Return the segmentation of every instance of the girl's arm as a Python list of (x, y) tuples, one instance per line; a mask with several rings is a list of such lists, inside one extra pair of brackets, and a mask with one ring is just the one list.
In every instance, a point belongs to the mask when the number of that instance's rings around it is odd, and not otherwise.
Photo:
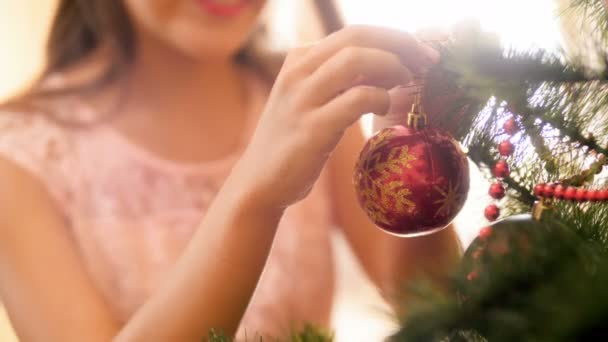
[(352, 181), (354, 166), (365, 141), (361, 128), (357, 125), (348, 129), (329, 163), (331, 177), (333, 204), (338, 225), (343, 229), (346, 237), (370, 278), (380, 289), (387, 300), (399, 310), (405, 309), (397, 306), (405, 293), (405, 285), (410, 281), (420, 276), (429, 276), (434, 280), (441, 283), (459, 260), (461, 249), (458, 238), (452, 226), (432, 235), (412, 238), (399, 238), (383, 232), (374, 225), (359, 206)]
[(123, 327), (115, 320), (81, 264), (77, 248), (70, 239), (68, 229), (43, 187), (25, 172), (7, 161), (0, 162), (0, 291), (19, 336), (26, 341), (107, 341), (113, 337), (118, 341), (195, 341), (206, 335), (211, 328), (222, 330), (228, 335), (234, 334), (257, 283), (283, 210), (306, 196), (347, 128), (368, 112), (384, 114), (390, 106), (388, 89), (410, 82), (411, 69), (423, 69), (437, 59), (437, 55), (408, 34), (392, 30), (367, 27), (351, 27), (331, 35), (314, 45), (294, 50), (289, 54), (272, 90), (251, 142), (212, 204), (189, 245), (164, 283)]
[(177, 341), (198, 340), (212, 328), (222, 329), (229, 334), (235, 331), (263, 268), (282, 210), (259, 205), (260, 200), (232, 182), (226, 184), (209, 210), (199, 230), (165, 286), (158, 291), (123, 329), (113, 316), (108, 306), (86, 272), (64, 221), (43, 187), (28, 174), (7, 161), (0, 160), (0, 270), (0, 294), (21, 341), (109, 341), (116, 337), (117, 341)]

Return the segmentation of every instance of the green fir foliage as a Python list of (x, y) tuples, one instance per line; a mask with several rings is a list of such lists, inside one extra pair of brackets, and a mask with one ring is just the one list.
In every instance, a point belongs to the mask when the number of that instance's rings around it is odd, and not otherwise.
[[(390, 338), (395, 341), (608, 341), (608, 328), (603, 324), (608, 318), (608, 226), (608, 204), (559, 202), (542, 221), (512, 218), (498, 223), (492, 227), (493, 236), (488, 240), (476, 239), (468, 249), (459, 268), (452, 277), (448, 291), (439, 292), (421, 283), (412, 286), (413, 297), (404, 304), (408, 313), (402, 319), (402, 328)], [(533, 193), (535, 184), (562, 181), (564, 185), (606, 188), (608, 171), (598, 159), (600, 153), (608, 155), (608, 74), (605, 69), (590, 69), (564, 53), (503, 51), (496, 38), (473, 27), (463, 27), (457, 31), (453, 40), (441, 47), (442, 61), (435, 71), (448, 76), (438, 80), (429, 78), (427, 88), (460, 94), (445, 110), (444, 118), (459, 117), (453, 133), (466, 146), (470, 158), (492, 179), (491, 169), (499, 157), (497, 145), (508, 138), (502, 127), (508, 117), (515, 114), (520, 130), (511, 138), (517, 149), (509, 161), (511, 175), (504, 180), (509, 195), (502, 205), (505, 216), (529, 212), (536, 199)], [(593, 51), (604, 51), (608, 45), (608, 18), (603, 0), (571, 0), (567, 14), (581, 16), (596, 29)]]

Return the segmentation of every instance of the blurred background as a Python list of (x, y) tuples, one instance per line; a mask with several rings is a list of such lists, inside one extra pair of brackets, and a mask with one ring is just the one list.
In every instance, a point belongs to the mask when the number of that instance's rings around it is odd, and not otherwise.
[[(520, 49), (556, 49), (560, 42), (557, 7), (554, 0), (398, 0), (338, 0), (345, 22), (387, 26), (413, 32), (423, 29), (433, 27), (449, 30), (451, 26), (465, 19), (478, 21), (483, 29), (497, 33), (504, 45)], [(0, 0), (0, 101), (28, 84), (43, 64), (43, 47), (48, 25), (57, 0)], [(334, 317), (334, 325), (337, 341), (381, 341), (391, 330), (393, 326), (389, 310), (365, 276), (340, 236), (336, 236), (336, 253), (339, 273), (338, 294)], [(473, 185), (467, 205), (456, 222), (464, 246), (468, 244), (484, 224), (483, 208), (490, 200), (485, 193), (487, 187), (477, 170), (472, 170)], [(301, 16), (301, 6), (309, 1), (274, 0), (269, 9), (275, 13), (273, 30), (274, 44), (278, 48), (292, 45), (309, 34), (296, 29), (292, 22)], [(17, 341), (4, 314), (0, 311), (0, 341)]]

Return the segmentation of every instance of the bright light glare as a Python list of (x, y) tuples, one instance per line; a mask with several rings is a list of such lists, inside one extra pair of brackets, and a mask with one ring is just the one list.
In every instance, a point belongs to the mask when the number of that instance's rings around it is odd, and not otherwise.
[(557, 19), (555, 0), (413, 0), (383, 0), (365, 1), (339, 0), (345, 18), (348, 23), (355, 23), (388, 26), (412, 32), (429, 27), (436, 27), (447, 30), (455, 24), (465, 19), (479, 20), (481, 26), (484, 30), (497, 33), (504, 45), (512, 46), (519, 49), (536, 48), (554, 49), (559, 42), (559, 30)]
[[(496, 33), (504, 45), (519, 49), (530, 49), (534, 48), (555, 49), (561, 41), (554, 0), (376, 0), (372, 1), (354, 0), (339, 0), (346, 22), (350, 24), (365, 24), (386, 26), (412, 32), (427, 28), (437, 28), (449, 31), (453, 25), (466, 19), (478, 20), (483, 30)], [(334, 326), (337, 332), (337, 341), (378, 341), (392, 332), (390, 322), (375, 319), (376, 313), (369, 303), (379, 303), (377, 293), (370, 289), (369, 281), (359, 272), (347, 272), (343, 270), (339, 280), (339, 291), (343, 296), (338, 298), (334, 314)], [(487, 191), (488, 184), (474, 166), (471, 170), (473, 180), (467, 204), (455, 222), (465, 248), (476, 235), (480, 227), (484, 224), (483, 209), (490, 201)], [(364, 126), (369, 132), (371, 117), (367, 115)], [(354, 304), (367, 300), (366, 304)], [(345, 261), (340, 266), (344, 267)]]

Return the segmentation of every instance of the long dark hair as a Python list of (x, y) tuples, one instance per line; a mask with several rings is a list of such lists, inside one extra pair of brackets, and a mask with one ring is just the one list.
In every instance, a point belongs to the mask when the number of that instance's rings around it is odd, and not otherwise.
[[(9, 102), (28, 102), (29, 99), (78, 91), (96, 90), (116, 80), (132, 63), (136, 53), (135, 35), (133, 26), (122, 0), (59, 0), (46, 45), (46, 61), (45, 66), (39, 77), (32, 87)], [(110, 59), (103, 70), (90, 80), (67, 88), (45, 90), (40, 85), (52, 75), (66, 70), (82, 61), (94, 53), (102, 44), (106, 48)], [(335, 31), (342, 27), (342, 22), (333, 0), (313, 0), (325, 34)], [(280, 56), (275, 56), (274, 61), (267, 63), (261, 63), (260, 67), (272, 78), (278, 70), (277, 61), (280, 67)], [(255, 60), (246, 47), (238, 57), (244, 60)]]

